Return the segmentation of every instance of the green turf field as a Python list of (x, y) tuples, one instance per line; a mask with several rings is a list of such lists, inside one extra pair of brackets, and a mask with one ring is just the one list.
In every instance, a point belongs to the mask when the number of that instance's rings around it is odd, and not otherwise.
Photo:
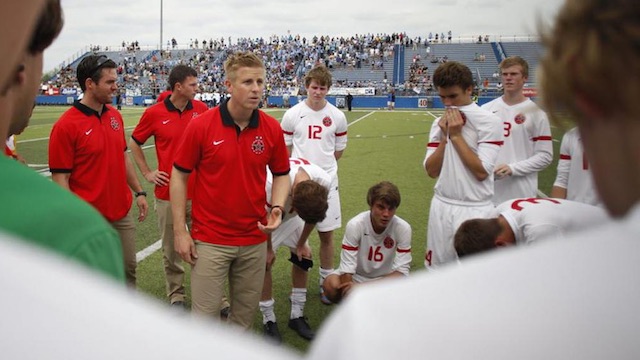
[[(422, 166), (429, 130), (434, 119), (442, 113), (437, 110), (361, 110), (345, 113), (349, 123), (347, 148), (339, 164), (343, 225), (353, 216), (367, 209), (366, 192), (371, 185), (382, 180), (392, 181), (399, 187), (402, 197), (402, 203), (396, 214), (409, 222), (413, 229), (412, 271), (420, 271), (423, 267), (427, 220), (430, 201), (435, 181), (427, 176)], [(49, 107), (37, 106), (29, 127), (18, 139), (17, 150), (35, 170), (46, 171), (48, 160), (48, 138), (52, 125), (67, 107)], [(281, 248), (273, 272), (274, 295), (279, 326), (286, 345), (305, 353), (309, 343), (287, 328), (289, 314), (290, 266), (287, 249)], [(138, 285), (140, 290), (164, 302), (164, 277), (161, 252), (157, 250), (138, 264)], [(324, 306), (318, 298), (318, 274), (317, 265), (311, 270), (305, 312), (312, 327), (316, 329), (335, 306)], [(142, 250), (157, 242), (159, 238), (155, 213), (151, 212), (146, 221), (138, 225), (137, 240), (137, 251)], [(553, 127), (555, 161), (539, 175), (540, 190), (548, 195), (555, 178), (559, 141), (564, 131)], [(122, 111), (128, 138), (145, 108), (125, 107)], [(339, 254), (343, 228), (335, 231), (335, 265), (339, 265)], [(144, 152), (151, 168), (155, 166), (155, 149), (150, 146)], [(310, 240), (314, 253), (314, 258), (318, 259), (319, 240), (315, 232)], [(150, 183), (142, 182), (149, 195), (149, 204), (153, 207), (153, 188)], [(267, 110), (276, 119), (281, 119), (284, 110)], [(261, 315), (256, 314), (255, 329), (261, 331)], [(151, 141), (144, 145), (152, 145)]]

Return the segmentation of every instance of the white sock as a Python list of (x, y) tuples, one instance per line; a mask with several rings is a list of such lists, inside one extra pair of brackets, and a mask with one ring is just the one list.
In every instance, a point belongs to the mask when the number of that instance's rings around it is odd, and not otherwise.
[(295, 319), (304, 316), (304, 309), (306, 301), (306, 297), (307, 289), (305, 288), (293, 288), (290, 296), (291, 306), (291, 310), (290, 319)]
[(321, 267), (319, 269), (320, 278), (319, 281), (320, 286), (322, 286), (325, 279), (328, 275), (332, 274), (335, 270), (333, 269), (325, 269)]
[(260, 301), (259, 304), (260, 311), (262, 312), (263, 318), (263, 324), (265, 324), (269, 321), (276, 322), (276, 318), (274, 310), (274, 306), (275, 302), (273, 298), (272, 299), (265, 301)]

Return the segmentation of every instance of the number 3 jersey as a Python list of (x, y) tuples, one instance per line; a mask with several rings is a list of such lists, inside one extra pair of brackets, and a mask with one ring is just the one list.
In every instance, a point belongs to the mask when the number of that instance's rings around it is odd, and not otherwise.
[(392, 218), (387, 227), (381, 234), (376, 234), (373, 229), (371, 221), (371, 211), (365, 211), (352, 218), (347, 224), (342, 244), (341, 260), (339, 270), (342, 275), (346, 273), (353, 274), (356, 282), (359, 278), (365, 281), (375, 279), (397, 271), (405, 275), (409, 275), (410, 265), (412, 260), (411, 253), (411, 227), (406, 221), (396, 216)]
[(345, 150), (347, 143), (347, 122), (344, 113), (328, 102), (323, 109), (316, 111), (307, 106), (305, 102), (301, 102), (290, 109), (284, 114), (281, 124), (283, 130), (286, 145), (292, 147), (291, 157), (304, 158), (319, 166), (330, 174), (333, 178), (337, 177), (337, 163), (334, 152)]

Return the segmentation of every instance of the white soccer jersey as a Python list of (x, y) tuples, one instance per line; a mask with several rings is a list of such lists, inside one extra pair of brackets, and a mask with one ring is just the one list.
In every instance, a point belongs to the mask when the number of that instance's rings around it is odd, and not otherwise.
[[(441, 171), (434, 189), (434, 193), (439, 196), (456, 202), (467, 203), (481, 203), (490, 201), (493, 195), (493, 177), (489, 176), (483, 181), (478, 181), (472, 173), (463, 163), (452, 144), (448, 143), (446, 147)], [(466, 118), (466, 122), (462, 129), (462, 135), (471, 150), (477, 154), (487, 172), (492, 175), (500, 147), (503, 142), (502, 127), (498, 118), (489, 112), (480, 108), (477, 104), (473, 103), (459, 108)], [(439, 119), (435, 119), (431, 128), (427, 150), (423, 165), (435, 151), (439, 144), (441, 137), (441, 130), (438, 124)]]
[(524, 198), (520, 199), (513, 199), (503, 203), (496, 207), (496, 211), (508, 222), (515, 235), (516, 244), (530, 244), (539, 240), (562, 239), (569, 234), (592, 226), (599, 225), (606, 221), (608, 217), (604, 209), (594, 206), (564, 199), (544, 198)]
[(365, 211), (352, 218), (347, 224), (342, 244), (341, 260), (338, 272), (342, 274), (348, 273), (356, 275), (367, 280), (372, 280), (397, 271), (408, 276), (411, 262), (411, 227), (406, 221), (396, 216), (392, 218), (384, 232), (378, 235), (374, 232), (371, 221), (371, 211)]
[[(318, 166), (305, 159), (299, 158), (289, 158), (290, 166), (290, 170), (289, 174), (292, 187), (296, 176), (301, 169), (307, 173), (311, 180), (317, 182), (328, 190), (330, 189), (331, 181), (329, 174)], [(265, 188), (267, 197), (268, 205), (271, 205), (271, 200), (273, 180), (273, 176), (271, 172), (267, 170), (267, 178)], [(285, 215), (283, 222), (297, 215), (292, 208), (291, 196), (289, 196), (285, 205), (284, 206), (284, 211)]]
[(512, 175), (494, 180), (494, 190), (493, 203), (497, 205), (510, 199), (537, 196), (538, 184), (538, 172), (546, 168), (553, 161), (553, 152), (552, 139), (549, 122), (546, 113), (539, 108), (534, 102), (528, 99), (521, 103), (510, 106), (500, 97), (482, 106), (482, 108), (492, 112), (500, 118), (503, 128), (504, 144), (499, 153), (496, 165), (506, 164), (512, 169)]
[(560, 153), (557, 169), (557, 176), (554, 183), (555, 186), (567, 189), (567, 199), (601, 207), (602, 203), (595, 189), (591, 172), (580, 138), (579, 132), (577, 128), (573, 128), (564, 134), (561, 144)]
[(334, 152), (345, 150), (347, 143), (347, 122), (344, 113), (328, 102), (324, 108), (319, 111), (315, 111), (308, 107), (304, 101), (295, 105), (284, 114), (281, 124), (284, 134), (286, 146), (292, 146), (292, 157), (304, 158), (319, 166), (332, 176), (337, 178), (337, 163)]

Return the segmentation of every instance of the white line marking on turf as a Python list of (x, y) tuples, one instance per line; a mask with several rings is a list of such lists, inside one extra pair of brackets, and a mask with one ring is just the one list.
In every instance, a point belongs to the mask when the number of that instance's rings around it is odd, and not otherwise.
[[(18, 144), (24, 143), (35, 142), (40, 141), (49, 140), (49, 137), (44, 137), (42, 138), (26, 139), (17, 141)], [(134, 126), (130, 126), (123, 128), (126, 130), (130, 130), (136, 127)]]
[(160, 239), (156, 241), (156, 242), (142, 250), (136, 253), (136, 260), (138, 264), (156, 251), (162, 248), (162, 239)]
[(427, 113), (435, 119), (439, 117), (435, 115), (431, 112), (431, 111), (427, 111)]
[(549, 196), (547, 195), (538, 189), (537, 192), (538, 196), (542, 198), (546, 198)]
[(359, 118), (352, 122), (347, 125), (348, 127), (358, 122), (375, 113), (375, 111), (373, 111)]

